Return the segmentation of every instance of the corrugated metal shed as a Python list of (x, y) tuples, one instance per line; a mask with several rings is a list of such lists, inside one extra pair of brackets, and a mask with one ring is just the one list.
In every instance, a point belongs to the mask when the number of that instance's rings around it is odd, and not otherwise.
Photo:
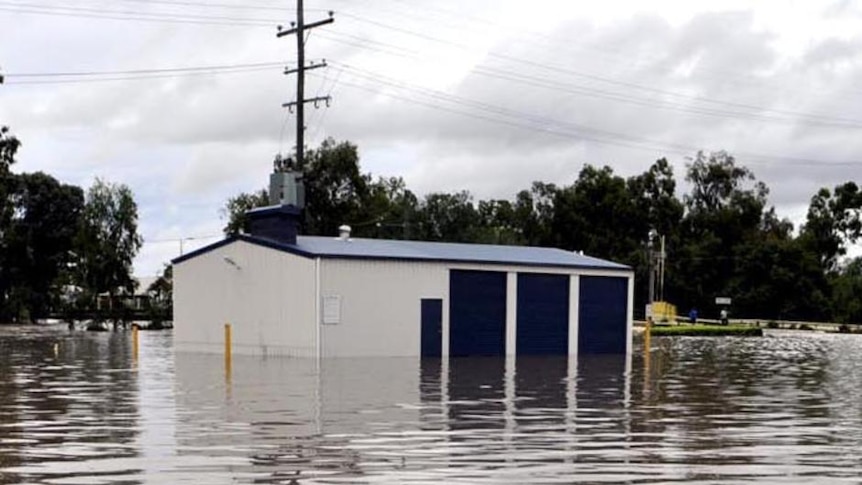
[(356, 238), (347, 240), (329, 237), (298, 236), (296, 244), (289, 244), (269, 239), (245, 235), (238, 235), (178, 258), (173, 262), (178, 263), (236, 240), (240, 240), (308, 257), (413, 261), (519, 265), (524, 266), (582, 268), (608, 270), (631, 270), (628, 266), (555, 248), (413, 241), (368, 239)]

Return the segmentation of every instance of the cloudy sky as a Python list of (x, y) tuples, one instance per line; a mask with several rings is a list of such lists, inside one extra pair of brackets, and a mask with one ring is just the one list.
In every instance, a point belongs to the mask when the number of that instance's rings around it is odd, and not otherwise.
[[(643, 172), (658, 157), (670, 158), (681, 181), (686, 160), (698, 150), (728, 150), (771, 187), (771, 200), (781, 215), (799, 222), (815, 190), (857, 178), (862, 144), (862, 2), (843, 0), (708, 1), (416, 0), (306, 0), (307, 22), (335, 13), (335, 23), (312, 31), (307, 43), (308, 59), (326, 59), (330, 67), (309, 72), (307, 95), (332, 95), (331, 107), (308, 111), (307, 141), (312, 147), (328, 136), (358, 144), (363, 168), (377, 175), (402, 176), (416, 193), (467, 189), (479, 197), (509, 198), (535, 180), (571, 184), (584, 163), (608, 165), (624, 177)], [(135, 264), (138, 275), (154, 275), (172, 256), (218, 239), (225, 222), (219, 211), (228, 197), (265, 186), (275, 153), (290, 151), (296, 124), (280, 103), (294, 99), (294, 81), (281, 71), (295, 59), (294, 40), (275, 36), (277, 24), (288, 25), (295, 15), (293, 1), (257, 0), (0, 0), (0, 71), (7, 77), (0, 89), (0, 118), (23, 142), (16, 171), (48, 171), (65, 182), (88, 187), (96, 177), (130, 185), (136, 196), (145, 244)]]

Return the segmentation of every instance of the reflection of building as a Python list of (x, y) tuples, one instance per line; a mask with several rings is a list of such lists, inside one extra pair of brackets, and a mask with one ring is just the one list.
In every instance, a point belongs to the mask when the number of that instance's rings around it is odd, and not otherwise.
[(631, 348), (633, 272), (626, 266), (558, 249), (407, 241), (351, 239), (347, 226), (340, 237), (297, 237), (298, 209), (292, 206), (273, 206), (249, 212), (252, 234), (231, 237), (176, 259), (174, 302), (177, 346), (184, 349), (220, 351), (223, 343), (222, 324), (232, 323), (234, 351), (241, 354), (278, 354), (302, 356), (432, 356), (605, 353), (627, 353)]
[[(219, 467), (210, 468), (215, 480), (225, 477), (221, 464), (229, 461), (231, 475), (248, 478), (248, 483), (293, 483), (289, 480), (360, 478), (368, 473), (359, 463), (370, 460), (386, 462), (389, 449), (376, 450), (361, 438), (411, 429), (420, 421), (418, 407), (420, 388), (418, 363), (415, 359), (394, 358), (328, 359), (318, 362), (311, 359), (288, 359), (239, 356), (233, 359), (230, 379), (224, 377), (221, 355), (179, 352), (174, 355), (176, 388), (183, 390), (176, 394), (176, 406), (186, 418), (177, 422), (176, 434), (178, 455), (183, 463), (205, 456), (219, 456)], [(200, 471), (195, 477), (205, 481), (206, 474)], [(234, 459), (235, 455), (244, 455), (246, 459)]]
[(477, 357), (444, 359), (380, 358), (298, 359), (235, 357), (229, 379), (224, 375), (222, 357), (210, 353), (175, 353), (176, 467), (172, 472), (192, 472), (199, 482), (217, 482), (227, 476), (241, 483), (371, 482), (376, 483), (535, 482), (542, 478), (572, 477), (577, 469), (589, 473), (596, 463), (620, 464), (618, 450), (625, 447), (628, 422), (627, 356), (588, 356), (577, 359), (561, 356), (518, 358)]

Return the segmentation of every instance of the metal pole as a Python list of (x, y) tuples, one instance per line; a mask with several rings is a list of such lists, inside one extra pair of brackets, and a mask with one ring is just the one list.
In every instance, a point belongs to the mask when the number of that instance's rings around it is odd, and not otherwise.
[(303, 0), (297, 0), (297, 30), (296, 34), (297, 42), (297, 57), (298, 61), (297, 72), (297, 114), (296, 137), (296, 159), (298, 170), (304, 169), (304, 111), (305, 65), (304, 38), (305, 34), (304, 29), (304, 15)]
[(665, 268), (666, 256), (665, 237), (663, 234), (660, 238), (661, 243), (660, 254), (660, 260), (659, 269), (660, 273), (659, 278), (659, 299), (664, 302), (664, 286)]
[(231, 324), (227, 322), (224, 326), (224, 346), (225, 370), (226, 380), (230, 381), (232, 366), (232, 337)]
[(139, 351), (139, 329), (137, 324), (132, 325), (133, 349), (133, 358), (136, 363), (138, 361)]

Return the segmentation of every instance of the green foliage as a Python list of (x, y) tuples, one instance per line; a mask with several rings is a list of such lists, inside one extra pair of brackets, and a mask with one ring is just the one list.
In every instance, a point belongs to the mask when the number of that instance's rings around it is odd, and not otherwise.
[(173, 307), (172, 292), (173, 288), (172, 273), (172, 265), (166, 265), (162, 273), (147, 289), (147, 293), (150, 297), (148, 301), (147, 316), (151, 323), (147, 328), (150, 329), (159, 329), (164, 328), (165, 322), (173, 321)]
[(246, 214), (249, 210), (259, 207), (263, 207), (269, 204), (269, 200), (267, 191), (263, 189), (259, 191), (251, 194), (243, 193), (229, 199), (226, 204), (225, 208), (222, 209), (223, 215), (228, 221), (223, 230), (226, 235), (235, 235), (246, 231), (248, 220)]
[[(769, 189), (727, 152), (698, 152), (687, 166), (685, 176), (690, 188), (687, 194), (678, 194), (674, 171), (666, 159), (656, 160), (644, 173), (626, 178), (615, 174), (612, 168), (584, 164), (570, 184), (536, 182), (510, 199), (475, 200), (471, 192), (432, 193), (418, 199), (400, 178), (375, 178), (360, 170), (357, 146), (331, 139), (307, 153), (305, 167), (297, 167), (293, 159), (276, 158), (275, 169), (302, 171), (306, 187), (305, 235), (335, 235), (340, 224), (352, 225), (354, 237), (545, 246), (556, 247), (628, 264), (635, 270), (635, 306), (640, 309), (647, 302), (649, 265), (646, 241), (651, 229), (666, 237), (668, 261), (665, 285), (665, 298), (681, 308), (698, 308), (702, 315), (718, 315), (715, 296), (732, 296), (735, 314), (764, 319), (829, 319), (835, 317), (845, 321), (862, 321), (862, 307), (853, 296), (862, 293), (862, 263), (844, 268), (839, 265), (848, 245), (862, 236), (862, 193), (853, 182), (822, 190), (813, 196), (806, 223), (797, 237), (789, 220), (779, 218), (768, 202)], [(255, 194), (242, 194), (229, 200), (225, 210), (230, 219), (225, 232), (232, 233), (241, 227), (244, 211), (268, 203), (264, 190)]]
[(817, 255), (824, 271), (833, 272), (837, 270), (840, 257), (846, 255), (846, 243), (855, 243), (862, 235), (862, 220), (860, 220), (860, 211), (862, 211), (862, 193), (854, 182), (848, 182), (841, 185), (836, 186), (832, 192), (827, 188), (823, 188), (812, 197), (809, 208), (805, 225), (801, 229), (800, 239), (806, 246), (807, 250)]
[(135, 282), (131, 274), (133, 259), (142, 244), (142, 238), (137, 232), (137, 207), (130, 189), (126, 185), (110, 183), (97, 179), (87, 192), (76, 238), (75, 252), (78, 257), (77, 264), (76, 281), (89, 295), (108, 294), (113, 301), (113, 296), (122, 293), (133, 293)]
[(5, 298), (2, 307), (4, 315), (7, 319), (26, 321), (47, 316), (51, 309), (58, 306), (58, 296), (71, 256), (77, 225), (83, 206), (83, 191), (78, 187), (60, 184), (57, 180), (43, 173), (12, 175), (6, 179), (10, 184), (6, 204), (10, 210), (9, 217), (4, 221), (3, 250), (0, 260), (0, 287)]
[(98, 294), (103, 293), (114, 295), (122, 291), (132, 291), (131, 263), (142, 243), (137, 231), (137, 209), (130, 190), (126, 186), (109, 184), (98, 180), (86, 194), (77, 186), (62, 184), (49, 175), (42, 173), (12, 173), (9, 169), (21, 144), (5, 127), (0, 127), (0, 322), (25, 322), (59, 313), (70, 315), (91, 311)]
[(9, 128), (5, 126), (0, 126), (0, 173), (8, 173), (10, 166), (15, 163), (15, 155), (21, 144), (21, 142), (15, 137), (9, 134)]
[(852, 323), (857, 324), (862, 323), (862, 280), (862, 258), (854, 258), (841, 268), (839, 272), (831, 278), (833, 291), (832, 300), (835, 321), (843, 323)]

